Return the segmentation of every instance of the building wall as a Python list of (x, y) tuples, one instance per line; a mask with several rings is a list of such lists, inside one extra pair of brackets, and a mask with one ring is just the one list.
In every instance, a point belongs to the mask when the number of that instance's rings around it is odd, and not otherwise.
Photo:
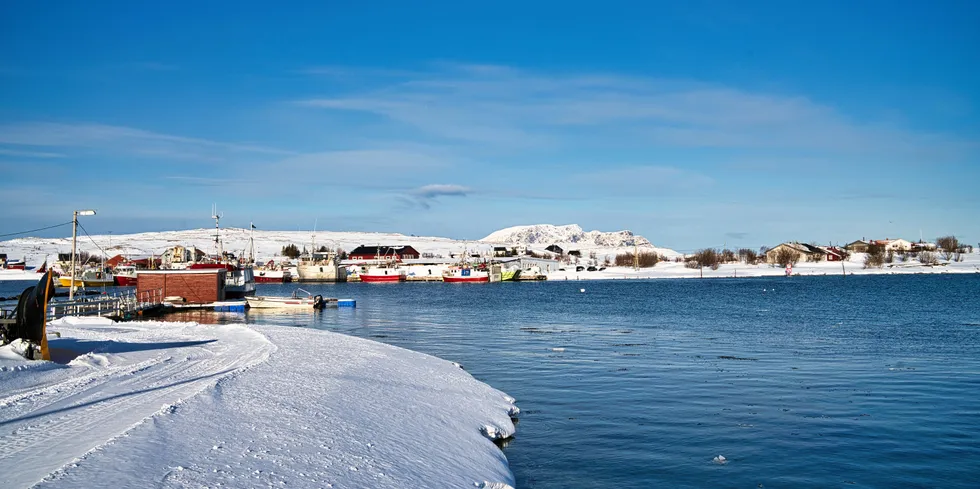
[(163, 297), (174, 296), (183, 297), (187, 303), (209, 303), (226, 299), (224, 293), (225, 271), (216, 269), (215, 273), (182, 273), (178, 272), (156, 273), (138, 273), (137, 292), (151, 291), (159, 289), (163, 291)]
[(868, 250), (868, 244), (864, 243), (853, 243), (844, 248), (848, 251), (856, 253), (866, 253)]

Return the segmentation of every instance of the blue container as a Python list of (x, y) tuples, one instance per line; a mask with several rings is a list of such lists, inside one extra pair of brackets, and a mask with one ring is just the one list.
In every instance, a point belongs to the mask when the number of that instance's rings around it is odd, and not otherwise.
[(352, 299), (338, 299), (337, 303), (337, 307), (348, 307), (352, 308), (356, 307), (356, 301)]

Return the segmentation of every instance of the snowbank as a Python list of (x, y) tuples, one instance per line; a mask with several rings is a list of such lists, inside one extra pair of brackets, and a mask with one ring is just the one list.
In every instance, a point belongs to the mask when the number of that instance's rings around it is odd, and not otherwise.
[(29, 362), (0, 350), (0, 487), (22, 487), (38, 483), (53, 487), (97, 487), (110, 480), (114, 486), (247, 487), (472, 487), (490, 482), (514, 485), (504, 454), (484, 434), (513, 435), (514, 399), (478, 381), (449, 361), (370, 341), (311, 329), (151, 322), (115, 323), (104, 320), (72, 320), (52, 325), (49, 338), (55, 362)]

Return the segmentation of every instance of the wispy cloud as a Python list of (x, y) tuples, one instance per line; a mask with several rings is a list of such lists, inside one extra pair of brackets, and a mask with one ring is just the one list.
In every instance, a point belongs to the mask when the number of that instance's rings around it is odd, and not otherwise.
[(66, 156), (60, 153), (44, 152), (31, 151), (15, 150), (0, 148), (0, 156), (6, 156), (30, 158), (62, 158)]
[(29, 122), (25, 123), (11, 123), (0, 125), (0, 144), (16, 146), (74, 148), (106, 154), (198, 160), (203, 161), (220, 161), (243, 155), (294, 155), (292, 151), (250, 144), (232, 143), (153, 132), (135, 128), (89, 123), (72, 124), (44, 122)]
[(829, 105), (801, 96), (750, 91), (721, 85), (677, 80), (588, 73), (545, 74), (503, 66), (443, 64), (430, 71), (389, 74), (369, 89), (297, 100), (298, 105), (332, 110), (367, 113), (442, 140), (521, 147), (542, 146), (574, 147), (583, 143), (614, 145), (626, 143), (647, 147), (752, 149), (757, 150), (791, 150), (888, 158), (956, 158), (979, 149), (978, 141), (897, 126), (885, 121), (858, 120)]

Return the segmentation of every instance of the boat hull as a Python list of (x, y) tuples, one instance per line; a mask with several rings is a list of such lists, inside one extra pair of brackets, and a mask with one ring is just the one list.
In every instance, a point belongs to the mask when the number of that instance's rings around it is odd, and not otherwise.
[(442, 281), (449, 283), (487, 283), (490, 281), (489, 276), (444, 276)]
[(375, 275), (359, 274), (358, 276), (361, 282), (370, 283), (391, 283), (402, 282), (406, 280), (406, 276), (402, 274), (382, 275)]
[(137, 277), (133, 276), (126, 276), (114, 275), (114, 281), (115, 285), (120, 286), (137, 286)]
[(347, 279), (346, 268), (328, 264), (322, 265), (310, 265), (302, 264), (297, 266), (298, 282), (345, 282)]
[[(77, 287), (95, 287), (114, 286), (115, 284), (113, 279), (94, 280), (85, 280), (78, 278), (74, 278), (74, 285)], [(59, 277), (59, 284), (63, 287), (69, 287), (72, 285), (72, 281), (71, 277)]]
[(292, 276), (288, 271), (280, 270), (254, 270), (253, 272), (255, 283), (288, 283), (292, 281)]
[(249, 307), (255, 309), (314, 309), (337, 305), (337, 300), (329, 298), (322, 298), (318, 301), (316, 298), (310, 297), (299, 298), (281, 297), (247, 296), (245, 299)]

